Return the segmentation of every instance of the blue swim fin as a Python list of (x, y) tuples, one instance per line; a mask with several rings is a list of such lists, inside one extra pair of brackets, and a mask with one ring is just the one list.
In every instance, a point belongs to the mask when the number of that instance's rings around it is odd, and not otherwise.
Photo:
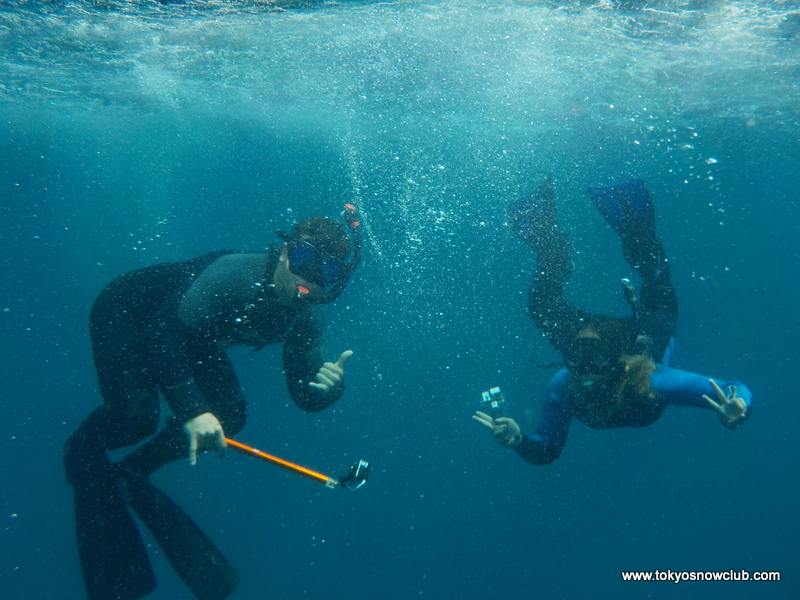
[(546, 243), (548, 238), (557, 227), (557, 210), (555, 198), (555, 191), (552, 176), (548, 176), (531, 194), (513, 201), (507, 208), (508, 219), (510, 224), (519, 237), (535, 250), (540, 249), (542, 245)]
[(655, 232), (655, 216), (652, 199), (643, 181), (638, 178), (619, 185), (589, 188), (589, 193), (598, 209), (607, 221), (621, 237)]

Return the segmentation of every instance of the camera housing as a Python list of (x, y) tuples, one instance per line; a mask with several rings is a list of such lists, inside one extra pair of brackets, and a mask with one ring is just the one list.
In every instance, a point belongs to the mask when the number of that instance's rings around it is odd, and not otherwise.
[(370, 466), (368, 462), (363, 460), (359, 460), (353, 465), (351, 467), (347, 475), (339, 479), (340, 486), (345, 487), (351, 490), (356, 490), (366, 483), (369, 474)]
[(505, 403), (505, 399), (499, 386), (495, 386), (481, 393), (481, 407), (486, 410), (490, 411), (493, 418), (498, 418), (504, 416), (503, 410), (502, 408)]

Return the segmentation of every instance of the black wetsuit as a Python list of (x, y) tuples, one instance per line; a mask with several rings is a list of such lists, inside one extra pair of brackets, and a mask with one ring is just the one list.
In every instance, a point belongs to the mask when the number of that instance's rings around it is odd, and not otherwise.
[(238, 272), (229, 274), (219, 267), (209, 288), (228, 277), (234, 290), (228, 295), (193, 289), (194, 295), (202, 299), (196, 308), (202, 313), (189, 325), (178, 316), (192, 285), (206, 285), (201, 277), (214, 264), (236, 263), (231, 257), (256, 257), (221, 251), (182, 262), (165, 263), (130, 272), (113, 280), (97, 297), (90, 315), (91, 340), (99, 383), (104, 405), (93, 411), (68, 440), (65, 449), (65, 465), (69, 482), (77, 489), (108, 477), (107, 451), (129, 446), (155, 434), (159, 420), (159, 391), (174, 413), (164, 430), (123, 461), (126, 467), (138, 475), (148, 475), (164, 464), (187, 456), (188, 444), (181, 426), (191, 419), (209, 411), (217, 417), (227, 435), (233, 435), (245, 425), (246, 405), (238, 379), (225, 349), (234, 345), (260, 346), (284, 342), (283, 358), (286, 381), (292, 400), (305, 411), (320, 411), (339, 399), (340, 394), (322, 394), (308, 385), (323, 363), (320, 348), (323, 324), (317, 308), (310, 305), (283, 306), (276, 298), (271, 283), (279, 255), (275, 247), (266, 256), (263, 276), (244, 281)]
[[(291, 399), (305, 411), (320, 411), (339, 399), (342, 389), (324, 394), (309, 385), (323, 364), (320, 347), (323, 325), (318, 308), (309, 304), (282, 304), (272, 284), (281, 251), (274, 246), (266, 253), (250, 254), (221, 251), (190, 260), (161, 264), (131, 272), (114, 279), (98, 296), (90, 313), (90, 334), (103, 405), (93, 411), (66, 442), (64, 460), (67, 479), (73, 487), (78, 545), (87, 592), (91, 600), (132, 600), (150, 593), (156, 585), (145, 547), (127, 506), (132, 507), (149, 527), (180, 576), (199, 598), (223, 599), (235, 591), (239, 578), (226, 560), (190, 519), (146, 478), (166, 463), (188, 456), (188, 441), (182, 425), (206, 412), (214, 414), (228, 436), (236, 434), (246, 423), (246, 402), (226, 349), (235, 345), (258, 347), (283, 342), (283, 366)], [(111, 465), (107, 452), (151, 438), (116, 464)], [(161, 394), (174, 414), (157, 435)]]

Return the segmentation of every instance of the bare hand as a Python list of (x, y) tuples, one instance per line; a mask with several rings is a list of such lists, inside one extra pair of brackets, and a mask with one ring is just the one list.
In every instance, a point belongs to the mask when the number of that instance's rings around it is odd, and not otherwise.
[(723, 422), (727, 426), (736, 426), (744, 422), (747, 406), (743, 398), (736, 397), (737, 390), (733, 386), (730, 398), (726, 396), (723, 390), (711, 379), (708, 380), (715, 390), (719, 402), (716, 402), (706, 395), (702, 396), (713, 410), (717, 412)]
[(211, 413), (204, 413), (187, 422), (183, 428), (189, 441), (189, 457), (190, 464), (195, 465), (197, 460), (198, 447), (202, 453), (216, 447), (221, 459), (227, 446), (223, 429), (217, 418)]
[(329, 362), (325, 362), (315, 377), (316, 381), (308, 384), (324, 393), (328, 393), (340, 390), (343, 384), (344, 366), (345, 362), (354, 352), (349, 350), (342, 353), (335, 363)]
[(502, 417), (495, 419), (489, 415), (479, 411), (476, 411), (472, 418), (492, 431), (496, 441), (501, 445), (507, 448), (514, 448), (521, 442), (522, 436), (521, 427), (511, 418)]

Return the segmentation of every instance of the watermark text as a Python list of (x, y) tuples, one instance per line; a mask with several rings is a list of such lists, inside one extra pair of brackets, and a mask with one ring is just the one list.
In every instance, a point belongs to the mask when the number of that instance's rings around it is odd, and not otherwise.
[(688, 581), (780, 581), (781, 577), (780, 572), (774, 571), (757, 571), (751, 572), (743, 570), (713, 571), (687, 571), (658, 570), (654, 571), (621, 571), (622, 581), (664, 581), (676, 583)]

